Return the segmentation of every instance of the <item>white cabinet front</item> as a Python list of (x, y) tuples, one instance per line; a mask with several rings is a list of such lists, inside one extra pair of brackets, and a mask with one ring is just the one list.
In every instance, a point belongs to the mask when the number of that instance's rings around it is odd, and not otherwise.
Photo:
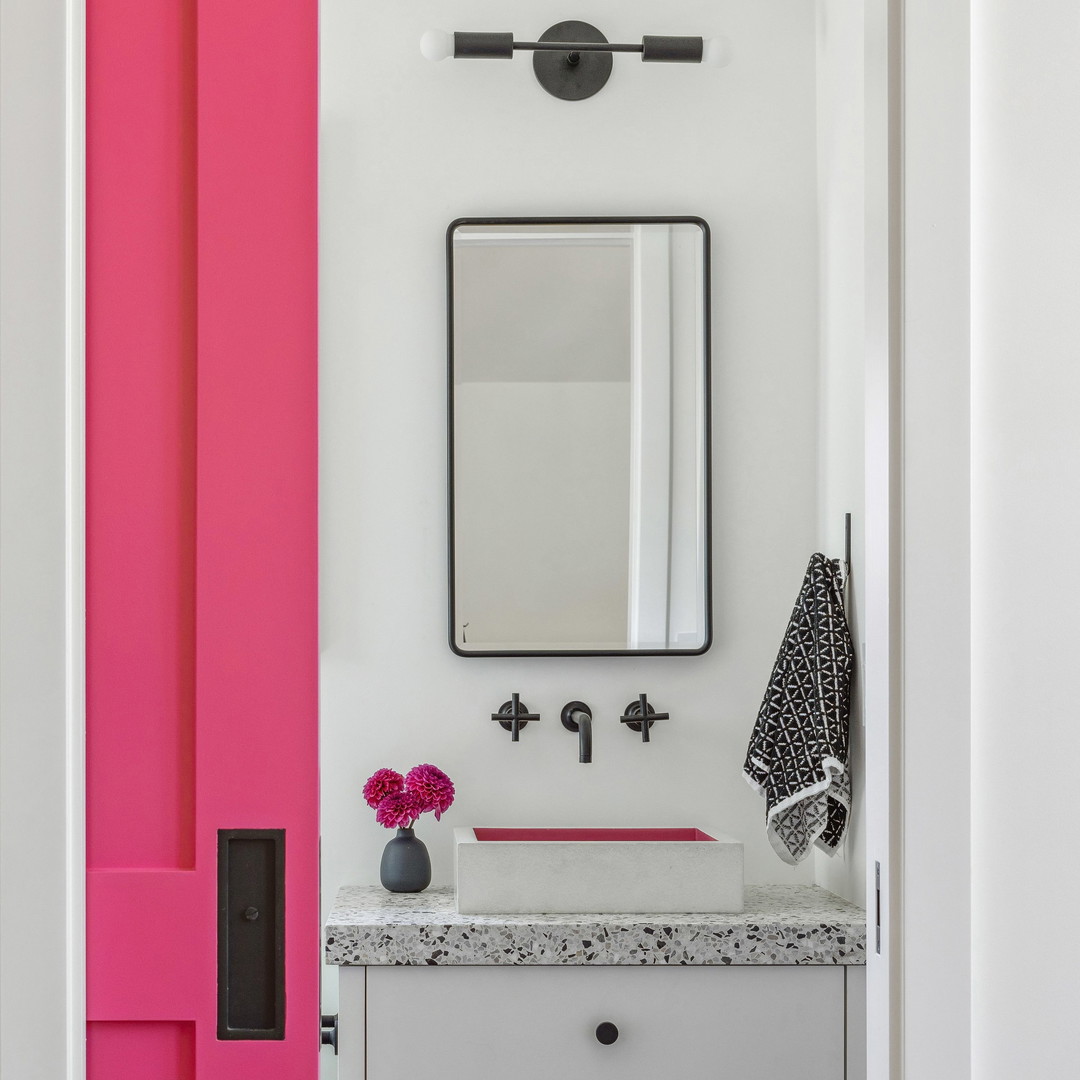
[[(346, 1013), (348, 994), (342, 993), (342, 1040), (353, 1044), (342, 1054), (359, 1068), (342, 1069), (343, 1080), (363, 1077), (356, 1038), (366, 1026), (366, 1080), (399, 1080), (407, 1076), (430, 1076), (445, 1080), (553, 1080), (654, 1080), (682, 1069), (696, 1080), (844, 1080), (844, 970), (839, 967), (529, 967), (375, 967), (366, 969), (366, 1019)], [(364, 978), (361, 969), (342, 979)]]

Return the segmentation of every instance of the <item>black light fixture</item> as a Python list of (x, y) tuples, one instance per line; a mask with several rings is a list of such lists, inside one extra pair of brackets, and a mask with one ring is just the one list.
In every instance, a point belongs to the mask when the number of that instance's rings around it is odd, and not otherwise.
[(639, 44), (610, 43), (596, 27), (582, 21), (570, 20), (553, 25), (536, 41), (515, 41), (512, 33), (429, 31), (422, 36), (420, 46), (422, 55), (433, 62), (449, 58), (512, 59), (516, 50), (533, 52), (533, 68), (537, 79), (547, 92), (563, 100), (581, 100), (595, 94), (607, 83), (612, 67), (612, 52), (639, 53), (643, 62), (710, 63), (723, 66), (730, 61), (730, 50), (723, 38), (705, 39), (701, 37), (645, 35)]

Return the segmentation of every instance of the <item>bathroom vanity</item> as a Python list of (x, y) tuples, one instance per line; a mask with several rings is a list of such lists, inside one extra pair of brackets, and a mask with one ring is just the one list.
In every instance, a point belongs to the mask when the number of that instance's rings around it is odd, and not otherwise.
[(386, 1080), (435, 1072), (444, 1080), (475, 1080), (490, 1077), (642, 1080), (676, 1073), (704, 1077), (799, 1077), (803, 1080), (856, 1080), (865, 1075), (862, 1036), (866, 937), (865, 912), (816, 886), (749, 886), (743, 913), (722, 915), (460, 915), (451, 888), (435, 888), (421, 894), (390, 894), (376, 886), (341, 888), (325, 926), (325, 962), (339, 966), (339, 1080)]

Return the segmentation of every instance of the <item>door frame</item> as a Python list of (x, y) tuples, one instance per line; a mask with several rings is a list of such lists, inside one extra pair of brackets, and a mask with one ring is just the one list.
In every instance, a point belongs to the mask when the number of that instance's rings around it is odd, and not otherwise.
[(898, 79), (901, 202), (896, 257), (900, 282), (897, 472), (899, 479), (898, 651), (901, 658), (894, 698), (900, 713), (895, 740), (900, 793), (893, 819), (902, 873), (894, 892), (900, 926), (900, 1056), (905, 1076), (940, 1075), (965, 1080), (971, 1076), (972, 669), (971, 664), (971, 128), (972, 0), (903, 0)]
[[(943, 1075), (965, 1080), (971, 1076), (971, 631), (970, 428), (971, 0), (865, 0), (866, 31), (867, 187), (866, 518), (866, 601), (868, 638), (863, 672), (866, 718), (868, 956), (867, 975), (867, 1076), (872, 1080)], [(882, 953), (875, 951), (875, 863), (880, 863)]]
[(0, 549), (0, 572), (5, 598), (2, 613), (3, 720), (0, 735), (4, 765), (0, 778), (0, 927), (3, 931), (3, 983), (0, 990), (0, 1074), (83, 1078), (85, 1070), (84, 474), (84, 376), (85, 0), (0, 0), (3, 86), (0, 158), (17, 164), (4, 170), (0, 277), (7, 285), (0, 369), (4, 415), (0, 468), (4, 543)]
[(866, 986), (866, 1080), (900, 1080), (902, 1075), (903, 984), (901, 886), (903, 870), (900, 819), (903, 786), (899, 684), (901, 669), (901, 549), (902, 481), (900, 456), (901, 424), (903, 278), (900, 253), (903, 216), (902, 70), (901, 59), (903, 0), (864, 0), (864, 271), (865, 297), (864, 422), (864, 581), (865, 639), (859, 672), (863, 699), (866, 838), (865, 891), (868, 920)]
[[(887, 84), (885, 124), (871, 150), (888, 158), (889, 250), (868, 252), (869, 264), (887, 275), (886, 304), (869, 322), (886, 341), (885, 353), (868, 351), (867, 433), (881, 420), (890, 436), (867, 455), (868, 484), (886, 484), (887, 500), (867, 501), (868, 626), (888, 629), (866, 671), (868, 726), (878, 716), (879, 758), (867, 765), (870, 778), (884, 768), (885, 794), (869, 808), (868, 894), (872, 923), (874, 846), (886, 853), (886, 935), (893, 962), (869, 967), (869, 1076), (874, 1080), (901, 1078), (922, 1052), (950, 1062), (950, 1076), (970, 1076), (970, 806), (970, 669), (966, 590), (953, 588), (945, 612), (951, 645), (931, 657), (920, 644), (931, 629), (940, 640), (942, 574), (964, 581), (971, 571), (967, 494), (970, 456), (965, 424), (969, 409), (970, 13), (968, 0), (943, 8), (932, 0), (865, 0), (868, 25), (885, 26), (889, 48), (869, 74)], [(6, 838), (20, 821), (33, 820), (34, 846), (5, 842), (0, 857), (0, 894), (6, 927), (27, 915), (62, 934), (22, 934), (29, 948), (5, 934), (1, 1017), (4, 1066), (80, 1080), (85, 1075), (83, 487), (84, 463), (84, 0), (0, 0), (5, 59), (29, 56), (17, 94), (4, 93), (1, 147), (8, 162), (18, 152), (21, 183), (5, 185), (3, 217), (31, 212), (33, 229), (4, 229), (4, 279), (20, 275), (19, 309), (5, 311), (6, 334), (38, 362), (27, 365), (5, 348), (0, 372), (7, 409), (30, 408), (64, 421), (48, 426), (5, 424), (0, 469), (24, 482), (3, 485), (4, 534), (17, 542), (0, 551), (0, 573), (21, 590), (4, 604), (4, 756), (19, 763), (0, 774), (0, 813)], [(944, 753), (930, 762), (918, 754), (941, 737), (943, 706), (952, 720)], [(40, 1038), (42, 994), (48, 995), (49, 1039)], [(7, 645), (19, 630), (19, 649)]]

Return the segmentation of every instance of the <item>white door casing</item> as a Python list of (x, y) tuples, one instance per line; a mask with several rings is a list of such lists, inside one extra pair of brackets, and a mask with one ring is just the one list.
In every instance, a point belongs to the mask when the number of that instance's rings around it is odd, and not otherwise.
[(0, 1076), (77, 1080), (84, 1074), (83, 565), (83, 107), (84, 5), (82, 0), (0, 0), (0, 595)]

